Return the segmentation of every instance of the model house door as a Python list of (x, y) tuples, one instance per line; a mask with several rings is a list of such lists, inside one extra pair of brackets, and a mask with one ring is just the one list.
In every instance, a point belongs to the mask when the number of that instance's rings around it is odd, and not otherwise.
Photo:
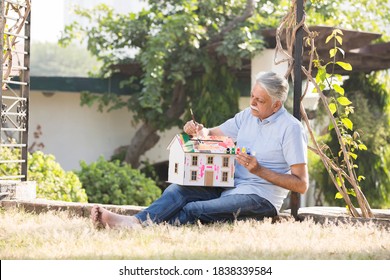
[(213, 186), (213, 182), (214, 172), (212, 171), (205, 171), (205, 186)]

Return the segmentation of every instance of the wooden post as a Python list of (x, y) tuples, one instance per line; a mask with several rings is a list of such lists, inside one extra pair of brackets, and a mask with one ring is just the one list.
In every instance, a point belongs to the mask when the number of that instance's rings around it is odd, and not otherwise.
[[(301, 67), (302, 63), (303, 41), (303, 28), (299, 27), (297, 31), (296, 36), (294, 52), (294, 79), (293, 83), (294, 87), (293, 108), (293, 115), (299, 120), (301, 120), (300, 107), (301, 98), (302, 94), (302, 72)], [(298, 210), (300, 206), (300, 194), (296, 192), (292, 192), (290, 198), (291, 214), (297, 221), (298, 217)], [(303, 18), (304, 10), (303, 4), (303, 0), (296, 0), (296, 23), (299, 24)]]

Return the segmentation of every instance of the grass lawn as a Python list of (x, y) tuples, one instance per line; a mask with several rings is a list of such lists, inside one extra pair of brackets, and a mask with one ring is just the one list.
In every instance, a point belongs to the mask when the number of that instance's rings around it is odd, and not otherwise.
[(268, 219), (261, 222), (255, 221), (242, 221), (231, 223), (204, 225), (200, 224), (178, 227), (167, 225), (159, 225), (151, 226), (138, 230), (96, 230), (89, 219), (71, 215), (67, 212), (49, 212), (38, 214), (27, 213), (21, 210), (0, 210), (0, 259), (7, 260), (32, 259), (59, 260), (88, 259), (94, 260), (129, 259), (152, 260), (201, 260), (210, 259), (214, 260), (235, 259), (247, 260), (252, 259), (283, 260), (353, 260), (357, 259), (370, 260), (390, 259), (390, 231), (370, 224), (360, 225), (335, 225), (328, 223), (323, 225), (317, 224), (312, 221), (296, 222), (292, 220), (286, 220), (273, 224)]

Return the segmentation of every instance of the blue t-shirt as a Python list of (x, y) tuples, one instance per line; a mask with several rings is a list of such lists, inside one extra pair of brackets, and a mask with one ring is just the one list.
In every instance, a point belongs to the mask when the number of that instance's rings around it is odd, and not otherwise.
[[(230, 137), (236, 141), (236, 146), (242, 150), (243, 147), (250, 149), (251, 153), (255, 152), (255, 156), (260, 165), (276, 172), (284, 174), (290, 173), (290, 165), (307, 163), (307, 137), (301, 122), (294, 117), (283, 107), (275, 113), (262, 121), (259, 118), (252, 115), (249, 107), (238, 113), (232, 118), (223, 123), (219, 127), (225, 135)], [(270, 201), (275, 207), (279, 211), (284, 199), (290, 191), (275, 185), (249, 172), (246, 168), (241, 165), (236, 163), (235, 170), (235, 184), (236, 188), (225, 190), (222, 195), (243, 194), (256, 194)]]

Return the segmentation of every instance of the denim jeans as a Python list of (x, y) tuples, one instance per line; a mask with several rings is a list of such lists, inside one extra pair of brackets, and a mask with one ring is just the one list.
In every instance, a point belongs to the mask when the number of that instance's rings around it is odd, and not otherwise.
[(148, 207), (135, 215), (141, 222), (145, 222), (149, 219), (155, 223), (167, 222), (171, 224), (182, 224), (193, 223), (199, 220), (203, 222), (211, 222), (241, 220), (247, 218), (252, 218), (261, 220), (265, 217), (272, 217), (277, 215), (276, 209), (268, 200), (253, 194), (246, 194), (222, 196), (223, 188), (211, 187), (194, 187), (171, 184), (163, 193), (161, 197), (155, 201)]

